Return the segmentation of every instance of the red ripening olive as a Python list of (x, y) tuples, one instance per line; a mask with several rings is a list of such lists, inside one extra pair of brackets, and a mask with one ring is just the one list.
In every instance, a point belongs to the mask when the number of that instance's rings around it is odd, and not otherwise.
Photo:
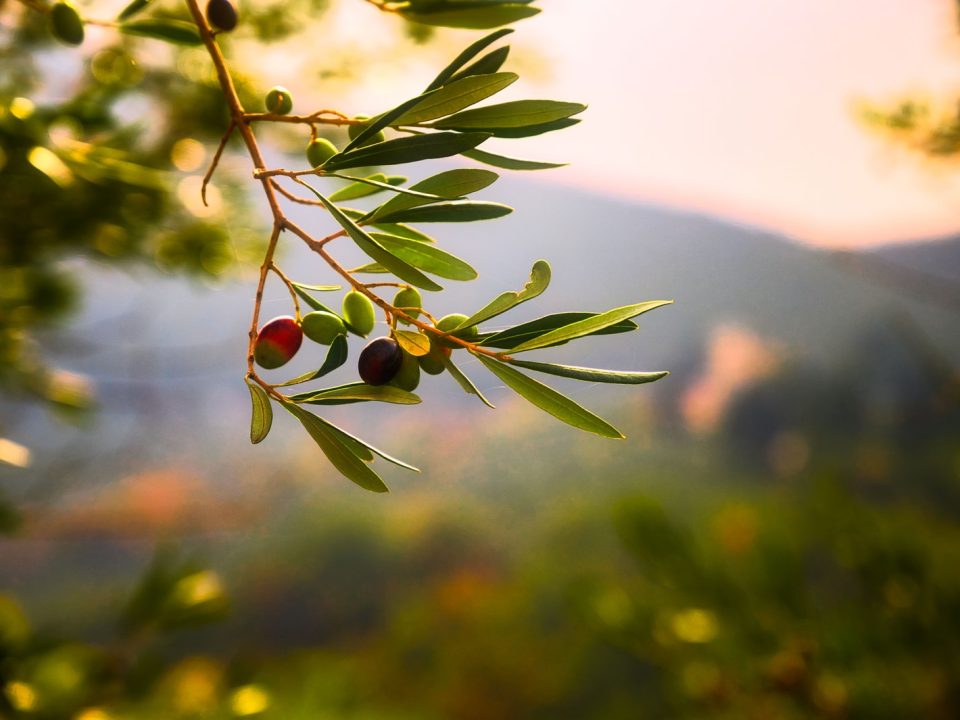
[(209, 23), (214, 29), (222, 31), (232, 31), (236, 27), (238, 20), (238, 15), (236, 4), (231, 0), (209, 0), (206, 10), (206, 17)]
[(403, 362), (403, 352), (399, 345), (392, 337), (381, 337), (370, 342), (361, 352), (358, 362), (358, 371), (362, 380), (369, 385), (383, 385), (389, 382), (395, 377)]
[(281, 316), (268, 321), (259, 331), (254, 346), (254, 358), (257, 364), (266, 369), (274, 369), (286, 364), (297, 352), (302, 344), (303, 334), (299, 325), (293, 317), (287, 316)]

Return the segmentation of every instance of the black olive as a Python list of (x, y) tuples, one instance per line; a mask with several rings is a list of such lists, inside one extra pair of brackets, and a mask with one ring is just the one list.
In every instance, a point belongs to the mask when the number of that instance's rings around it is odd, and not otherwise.
[(209, 0), (206, 11), (206, 17), (211, 26), (218, 30), (225, 31), (231, 31), (236, 27), (238, 20), (237, 8), (235, 4), (232, 0)]
[(361, 352), (358, 362), (358, 371), (362, 380), (369, 385), (382, 385), (388, 383), (395, 377), (403, 362), (403, 353), (399, 345), (394, 339), (387, 337), (381, 337), (370, 342)]

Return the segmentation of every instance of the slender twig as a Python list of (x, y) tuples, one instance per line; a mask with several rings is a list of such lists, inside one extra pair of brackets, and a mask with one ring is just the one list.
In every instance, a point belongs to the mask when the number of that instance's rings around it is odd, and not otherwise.
[(275, 180), (271, 179), (271, 183), (276, 191), (291, 201), (305, 205), (323, 208), (325, 211), (326, 208), (321, 201), (314, 199), (306, 198), (299, 196), (284, 188)]
[(275, 262), (272, 262), (269, 268), (286, 286), (293, 302), (295, 311), (295, 318), (299, 321), (301, 317), (299, 298), (292, 280), (277, 266)]
[(227, 143), (236, 127), (235, 121), (231, 121), (227, 129), (221, 138), (220, 142), (209, 167), (203, 179), (201, 187), (201, 198), (204, 206), (207, 206), (206, 193), (208, 184), (209, 184), (218, 165)]

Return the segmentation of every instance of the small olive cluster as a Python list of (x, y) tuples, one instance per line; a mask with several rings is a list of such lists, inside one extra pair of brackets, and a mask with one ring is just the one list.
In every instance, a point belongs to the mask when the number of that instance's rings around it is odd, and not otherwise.
[[(254, 345), (254, 361), (264, 369), (275, 369), (284, 365), (294, 357), (301, 347), (304, 336), (316, 343), (329, 346), (340, 336), (344, 336), (350, 331), (365, 338), (375, 328), (375, 307), (367, 296), (355, 290), (345, 293), (342, 303), (341, 314), (320, 310), (307, 313), (298, 319), (290, 316), (281, 316), (271, 319), (259, 329)], [(367, 385), (393, 385), (407, 391), (412, 391), (419, 386), (421, 371), (436, 376), (444, 371), (446, 359), (456, 345), (438, 336), (430, 339), (431, 351), (418, 357), (406, 351), (393, 336), (383, 336), (370, 341), (361, 352), (358, 361), (358, 374)], [(421, 296), (417, 289), (409, 287), (398, 290), (392, 304), (413, 318), (420, 316)], [(436, 329), (442, 333), (450, 332), (459, 326), (468, 316), (458, 313), (445, 316), (436, 322)], [(457, 337), (468, 340), (477, 336), (479, 330), (474, 326), (457, 332)]]

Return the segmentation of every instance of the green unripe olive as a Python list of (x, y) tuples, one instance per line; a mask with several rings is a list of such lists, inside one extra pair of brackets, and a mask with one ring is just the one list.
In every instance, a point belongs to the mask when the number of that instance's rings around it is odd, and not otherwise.
[[(419, 291), (415, 288), (410, 287), (402, 289), (395, 295), (393, 302), (394, 307), (401, 309), (413, 318), (419, 317), (419, 311), (408, 309), (411, 308), (418, 308), (422, 307), (422, 299)], [(408, 323), (401, 319), (401, 322)]]
[(265, 97), (265, 106), (267, 111), (275, 114), (284, 115), (291, 112), (293, 105), (292, 97), (288, 90), (281, 86), (276, 86), (269, 91)]
[(346, 328), (340, 317), (331, 313), (323, 311), (315, 311), (304, 315), (301, 320), (301, 328), (305, 336), (315, 342), (325, 345), (331, 344), (337, 336), (346, 334)]
[(420, 366), (418, 358), (404, 351), (402, 361), (400, 368), (390, 384), (410, 392), (416, 389), (420, 381)]
[(206, 17), (209, 24), (215, 29), (221, 31), (232, 31), (236, 27), (238, 20), (238, 14), (236, 4), (231, 0), (209, 0), (206, 10)]
[[(348, 135), (351, 141), (355, 139), (359, 134), (367, 128), (368, 124), (362, 123), (360, 124), (353, 124), (348, 126)], [(360, 146), (361, 147), (376, 143), (382, 142), (386, 139), (383, 131), (381, 130), (365, 140)], [(365, 120), (369, 119), (367, 116), (359, 115), (354, 118), (357, 120)]]
[(285, 364), (294, 356), (301, 346), (303, 335), (302, 330), (294, 318), (287, 316), (281, 316), (271, 320), (260, 328), (254, 346), (254, 359), (259, 366), (268, 369), (277, 368)]
[[(456, 328), (464, 321), (468, 319), (468, 316), (458, 313), (443, 316), (437, 323), (436, 327), (443, 332), (450, 332)], [(456, 334), (457, 337), (470, 341), (478, 336), (479, 332), (478, 328), (474, 325), (460, 330)], [(455, 345), (442, 340), (441, 343), (447, 345)]]
[(53, 35), (61, 42), (71, 45), (78, 45), (82, 43), (84, 38), (84, 26), (81, 17), (71, 2), (61, 1), (54, 4), (50, 10), (50, 24)]
[(418, 358), (418, 362), (422, 370), (431, 375), (439, 375), (445, 370), (445, 366), (442, 360), (444, 357), (449, 358), (451, 354), (451, 349), (446, 347), (442, 347), (437, 344), (434, 339), (431, 339), (431, 349), (428, 354)]
[(358, 371), (362, 380), (369, 385), (384, 385), (395, 378), (403, 362), (403, 352), (396, 340), (389, 337), (381, 337), (372, 341), (362, 350), (358, 360)]
[(371, 299), (360, 293), (352, 290), (344, 296), (342, 303), (342, 313), (347, 322), (354, 331), (363, 336), (367, 335), (373, 330), (375, 323), (375, 309)]
[(330, 158), (338, 152), (337, 148), (333, 144), (332, 142), (325, 138), (314, 138), (308, 145), (306, 151), (307, 160), (312, 167), (318, 167), (324, 164)]

